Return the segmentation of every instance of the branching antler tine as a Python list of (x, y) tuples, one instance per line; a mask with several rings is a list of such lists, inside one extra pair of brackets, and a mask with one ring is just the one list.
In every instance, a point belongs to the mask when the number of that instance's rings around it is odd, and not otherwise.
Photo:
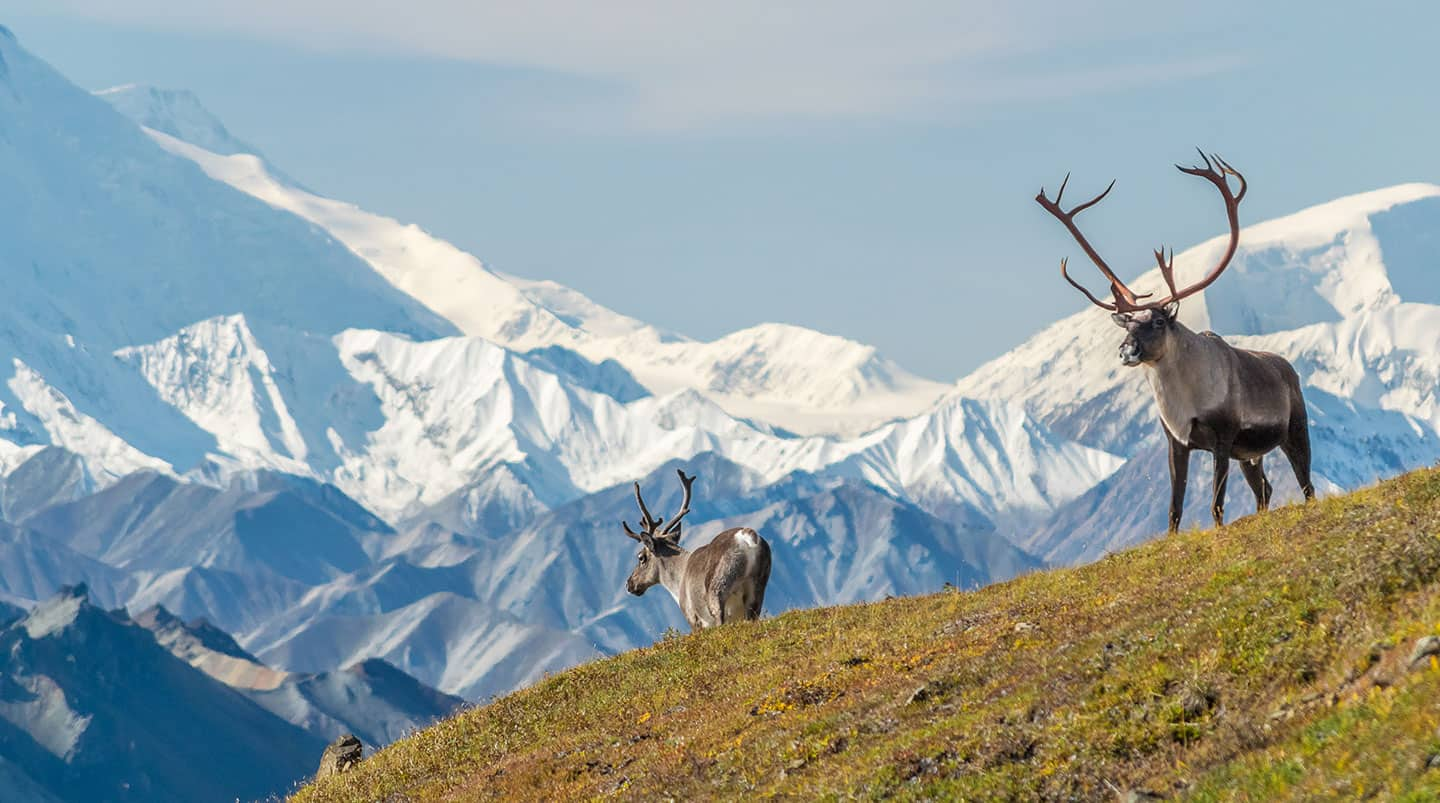
[(659, 535), (668, 536), (678, 531), (680, 527), (681, 519), (691, 511), (687, 510), (683, 510), (671, 519), (670, 522)]
[(1227, 174), (1236, 177), (1240, 185), (1239, 191), (1234, 195), (1236, 204), (1242, 201), (1248, 188), (1247, 182), (1242, 174), (1216, 154), (1215, 159), (1220, 164), (1223, 171)]
[(640, 483), (634, 483), (635, 498), (642, 514), (641, 526), (643, 530), (653, 533), (660, 522), (652, 516), (645, 503), (641, 494)]
[(622, 527), (627, 535), (633, 539), (639, 541), (643, 540), (641, 535), (635, 532), (628, 526), (628, 522), (622, 519)]
[(1165, 282), (1170, 292), (1172, 299), (1177, 293), (1174, 278), (1174, 259), (1173, 248), (1170, 250), (1168, 260), (1165, 255), (1165, 249), (1162, 244), (1161, 248), (1153, 251)]
[[(1214, 184), (1222, 195), (1230, 231), (1227, 247), (1216, 264), (1197, 282), (1182, 289), (1176, 289), (1170, 277), (1173, 272), (1173, 250), (1167, 276), (1171, 289), (1171, 296), (1157, 305), (1170, 304), (1202, 291), (1216, 280), (1230, 264), (1238, 247), (1240, 228), (1238, 216), (1238, 207), (1248, 188), (1243, 176), (1216, 153), (1213, 164), (1208, 157), (1206, 162), (1210, 169), (1195, 168), (1191, 169), (1180, 168), (1184, 172), (1204, 178)], [(1230, 174), (1236, 176), (1240, 183), (1239, 193), (1232, 192), (1227, 178)]]
[(1113, 311), (1117, 311), (1118, 307), (1114, 304), (1110, 304), (1102, 301), (1097, 298), (1086, 288), (1069, 276), (1067, 268), (1067, 259), (1062, 258), (1061, 263), (1061, 268), (1062, 276), (1070, 284), (1082, 293), (1090, 301), (1094, 304), (1105, 309)]
[(1188, 174), (1207, 178), (1213, 181), (1221, 177), (1216, 170), (1209, 157), (1201, 149), (1197, 147), (1197, 151), (1202, 158), (1205, 165), (1203, 168), (1198, 165), (1190, 167), (1185, 167), (1178, 164), (1175, 165), (1177, 169)]
[[(1035, 197), (1037, 202), (1064, 225), (1091, 260), (1110, 283), (1113, 295), (1124, 305), (1133, 305), (1137, 300), (1135, 296), (1110, 268), (1075, 224), (1074, 219), (1079, 213), (1103, 200), (1113, 188), (1116, 182), (1112, 181), (1103, 192), (1091, 199), (1078, 205), (1067, 211), (1061, 208), (1057, 200), (1052, 201), (1046, 197), (1043, 191)], [(1087, 298), (1107, 309), (1115, 309), (1110, 305), (1098, 302), (1092, 294), (1085, 292)], [(1067, 274), (1067, 278), (1073, 286), (1075, 281), (1069, 279)]]
[(687, 476), (683, 470), (676, 470), (683, 488), (683, 496), (680, 511), (672, 518), (662, 534), (668, 535), (679, 530), (681, 520), (690, 510), (690, 503), (692, 496), (692, 486), (697, 476)]
[(1113, 188), (1117, 180), (1113, 179), (1103, 192), (1089, 201), (1076, 206), (1066, 214), (1072, 217), (1096, 204), (1105, 198)]
[(1214, 172), (1215, 169), (1209, 157), (1205, 154), (1201, 148), (1197, 146), (1197, 152), (1201, 155), (1202, 159), (1205, 163), (1207, 170)]

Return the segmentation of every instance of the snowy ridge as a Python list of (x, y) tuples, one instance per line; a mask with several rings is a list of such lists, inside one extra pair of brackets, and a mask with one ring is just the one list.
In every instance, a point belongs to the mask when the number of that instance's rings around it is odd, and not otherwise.
[[(500, 465), (510, 465), (543, 503), (554, 505), (645, 474), (671, 460), (714, 451), (774, 482), (795, 471), (864, 479), (902, 498), (959, 500), (993, 518), (1046, 511), (1082, 492), (1120, 466), (1117, 457), (1063, 440), (1037, 426), (1018, 406), (957, 399), (924, 414), (851, 439), (787, 436), (733, 417), (692, 389), (622, 404), (606, 394), (587, 390), (513, 352), (478, 338), (443, 338), (422, 343), (377, 331), (347, 331), (333, 338), (338, 358), (353, 381), (367, 387), (379, 404), (379, 425), (348, 441), (327, 423), (326, 432), (300, 432), (288, 411), (291, 406), (273, 378), (272, 362), (237, 315), (194, 325), (163, 341), (122, 350), (117, 355), (138, 367), (159, 395), (214, 438), (221, 451), (212, 457), (327, 478), (382, 517), (397, 521), (458, 491)], [(330, 441), (340, 462), (334, 469), (302, 463), (307, 442)], [(89, 458), (82, 442), (71, 447)]]
[[(306, 474), (307, 447), (277, 385), (274, 368), (241, 315), (232, 315), (201, 322), (155, 344), (118, 349), (114, 356), (135, 367), (166, 403), (175, 407), (198, 426), (215, 435), (218, 450), (249, 466)], [(202, 374), (210, 380), (202, 383), (193, 380)]]
[(144, 126), (197, 145), (211, 152), (225, 155), (244, 153), (260, 156), (259, 150), (231, 135), (222, 122), (207, 110), (192, 92), (185, 90), (167, 90), (139, 84), (127, 84), (97, 91), (93, 93), (127, 116)]
[(246, 154), (221, 155), (158, 130), (148, 132), (166, 150), (195, 162), (209, 175), (278, 208), (294, 213), (326, 230), (393, 284), (465, 332), (521, 352), (557, 344), (598, 362), (613, 360), (623, 365), (654, 393), (666, 393), (685, 388), (701, 390), (734, 415), (759, 420), (801, 433), (855, 433), (891, 418), (919, 413), (939, 396), (944, 386), (915, 376), (860, 343), (792, 326), (771, 323), (736, 332), (711, 343), (695, 342), (608, 310), (577, 292), (552, 282), (524, 280), (491, 272), (475, 257), (417, 227), (362, 210), (354, 205), (314, 195), (275, 175), (261, 158)]

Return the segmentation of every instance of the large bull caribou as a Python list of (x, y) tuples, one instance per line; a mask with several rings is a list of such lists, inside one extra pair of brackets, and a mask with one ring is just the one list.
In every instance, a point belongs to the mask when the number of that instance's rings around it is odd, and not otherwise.
[[(1277, 354), (1234, 348), (1212, 332), (1195, 333), (1176, 319), (1179, 302), (1211, 285), (1228, 266), (1237, 249), (1240, 233), (1238, 208), (1248, 188), (1242, 175), (1220, 157), (1200, 154), (1206, 166), (1176, 168), (1214, 184), (1223, 198), (1230, 228), (1228, 246), (1218, 261), (1197, 283), (1178, 289), (1175, 282), (1173, 249), (1167, 258), (1164, 247), (1153, 252), (1169, 294), (1148, 302), (1152, 294), (1137, 295), (1120, 280), (1077, 228), (1073, 218), (1108, 195), (1114, 184), (1090, 200), (1065, 210), (1060, 205), (1068, 176), (1052, 202), (1042, 189), (1035, 199), (1066, 227), (1110, 284), (1111, 302), (1100, 300), (1068, 274), (1066, 260), (1061, 260), (1061, 275), (1095, 305), (1111, 312), (1114, 322), (1127, 331), (1119, 353), (1125, 366), (1142, 366), (1152, 387), (1169, 445), (1171, 488), (1169, 530), (1179, 529), (1191, 451), (1197, 449), (1213, 453), (1215, 470), (1211, 510), (1216, 526), (1223, 525), (1225, 490), (1231, 458), (1237, 460), (1262, 512), (1268, 508), (1272, 489), (1262, 469), (1263, 456), (1278, 447), (1287, 457), (1306, 500), (1313, 498), (1307, 413), (1297, 373), (1287, 360)], [(1238, 180), (1238, 192), (1231, 191), (1228, 175)]]

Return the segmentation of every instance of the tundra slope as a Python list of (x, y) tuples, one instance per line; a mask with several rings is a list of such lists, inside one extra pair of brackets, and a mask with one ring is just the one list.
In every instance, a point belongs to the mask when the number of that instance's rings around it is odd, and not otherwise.
[(675, 799), (1101, 800), (1121, 796), (1202, 800), (1436, 799), (1440, 775), (1432, 766), (1440, 672), (1423, 659), (1411, 670), (1412, 647), (1440, 621), (1440, 473), (1428, 468), (1353, 494), (1278, 508), (1215, 530), (1181, 533), (1080, 568), (1038, 572), (972, 593), (947, 593), (807, 611), (701, 631), (571, 670), (435, 726), (368, 759), (355, 772), (300, 790), (296, 803), (328, 803), (395, 798), (410, 800)]

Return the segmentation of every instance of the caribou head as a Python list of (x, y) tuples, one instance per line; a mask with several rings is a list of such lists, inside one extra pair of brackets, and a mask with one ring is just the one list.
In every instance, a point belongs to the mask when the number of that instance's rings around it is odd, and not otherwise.
[(637, 564), (626, 582), (627, 591), (637, 596), (643, 595), (648, 589), (662, 582), (661, 568), (663, 563), (683, 554), (684, 550), (679, 545), (682, 518), (689, 512), (694, 476), (687, 476), (681, 469), (678, 473), (683, 489), (683, 499), (680, 510), (664, 525), (664, 518), (653, 518), (644, 501), (639, 483), (634, 484), (635, 498), (641, 514), (639, 533), (632, 530), (627, 521), (622, 521), (622, 527), (627, 535), (642, 544), (637, 556)]
[[(1067, 175), (1053, 201), (1048, 198), (1043, 188), (1036, 197), (1037, 202), (1060, 221), (1078, 242), (1083, 250), (1109, 282), (1112, 302), (1102, 301), (1069, 275), (1067, 260), (1061, 259), (1061, 275), (1096, 306), (1111, 311), (1113, 321), (1127, 332), (1119, 350), (1122, 363), (1128, 367), (1159, 361), (1167, 352), (1175, 326), (1180, 301), (1209, 287), (1229, 265), (1238, 247), (1240, 232), (1238, 208), (1247, 191), (1246, 181), (1239, 172), (1217, 155), (1206, 156), (1202, 151), (1201, 156), (1205, 166), (1184, 167), (1175, 165), (1181, 172), (1203, 178), (1217, 187), (1225, 204), (1230, 234), (1227, 248), (1217, 263), (1197, 282), (1183, 288), (1177, 288), (1174, 275), (1174, 253), (1162, 247), (1153, 252), (1168, 290), (1162, 298), (1150, 300), (1153, 294), (1136, 294), (1120, 279), (1093, 247), (1075, 223), (1076, 216), (1105, 198), (1114, 187), (1114, 181), (1100, 194), (1065, 211), (1060, 204), (1069, 179)], [(1231, 190), (1227, 176), (1234, 176), (1240, 185), (1237, 193)]]

